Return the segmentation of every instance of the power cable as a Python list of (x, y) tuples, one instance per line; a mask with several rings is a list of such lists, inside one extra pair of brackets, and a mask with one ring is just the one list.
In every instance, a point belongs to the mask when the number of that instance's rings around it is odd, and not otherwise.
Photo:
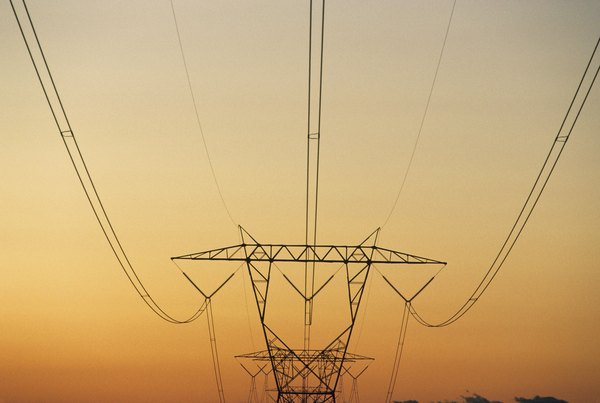
[(365, 322), (367, 314), (368, 303), (370, 298), (371, 292), (371, 288), (373, 280), (371, 279), (368, 283), (366, 293), (366, 297), (363, 306), (361, 318), (359, 325), (358, 331), (358, 335), (356, 336), (354, 344), (357, 349), (360, 343), (361, 337), (365, 324)]
[[(505, 262), (522, 232), (539, 200), (553, 172), (591, 91), (600, 70), (600, 60), (591, 81), (588, 74), (592, 74), (591, 66), (598, 49), (600, 41), (599, 37), (580, 81), (551, 147), (532, 187), (513, 225), (499, 251), (482, 280), (470, 296), (458, 310), (446, 320), (434, 324), (425, 320), (411, 305), (411, 313), (420, 324), (430, 327), (442, 327), (452, 324), (468, 312), (476, 303), (492, 282)], [(579, 92), (587, 79), (587, 90)], [(579, 98), (579, 106), (573, 108)], [(569, 119), (573, 119), (570, 125), (566, 124)], [(581, 93), (585, 93), (581, 99)], [(577, 112), (572, 113), (576, 108)], [(575, 117), (570, 117), (574, 113)]]
[[(319, 83), (318, 106), (318, 131), (317, 131), (319, 140), (317, 143), (316, 166), (315, 191), (315, 214), (313, 232), (314, 230), (313, 239), (316, 246), (317, 240), (317, 224), (319, 187), (320, 159), (320, 141), (321, 129), (322, 107), (323, 70), (324, 35), (325, 13), (325, 0), (323, 0), (322, 6), (321, 27), (320, 49), (319, 72)], [(313, 273), (313, 288), (314, 286), (314, 271)]]
[[(216, 295), (237, 273), (246, 263), (242, 262), (220, 285), (209, 294), (201, 289), (181, 268), (174, 258), (172, 261), (185, 277), (204, 298), (207, 312), (208, 329), (209, 333), (209, 339), (211, 347), (211, 354), (214, 374), (220, 403), (224, 403), (225, 401), (223, 384), (220, 366), (220, 362), (218, 352), (216, 335), (212, 305), (212, 297)], [(250, 326), (249, 317), (248, 322), (251, 338), (252, 336)]]
[[(26, 34), (24, 26), (12, 0), (9, 1), (28, 52), (48, 105), (72, 164), (89, 203), (105, 237), (120, 266), (137, 293), (148, 307), (163, 320), (176, 324), (188, 323), (198, 318), (206, 308), (205, 302), (188, 318), (183, 320), (176, 319), (164, 311), (162, 307), (155, 301), (140, 279), (123, 247), (121, 242), (115, 231), (93, 181), (78, 144), (50, 70), (27, 6), (25, 0), (21, 0), (31, 34), (35, 39), (34, 47), (31, 46)], [(43, 63), (38, 63), (34, 54), (34, 50), (38, 53)]]
[(392, 372), (387, 390), (385, 402), (390, 403), (397, 379), (399, 368), (404, 346), (407, 328), (408, 321), (410, 317), (410, 309), (411, 303), (406, 300), (403, 312), (402, 319), (401, 327), (396, 348)]
[(428, 112), (440, 67), (453, 17), (456, 4), (456, 0), (454, 0), (453, 3), (445, 34), (434, 75), (425, 107), (420, 123), (416, 138), (414, 143), (407, 167), (392, 207), (381, 227), (382, 229), (387, 224), (391, 217), (397, 206), (411, 168), (416, 151), (421, 135)]
[(219, 398), (219, 403), (225, 403), (225, 399), (222, 378), (218, 353), (217, 346), (216, 334), (214, 325), (214, 321), (211, 298), (207, 298), (207, 317), (208, 327), (211, 349), (212, 362), (217, 386), (217, 390)]
[[(245, 276), (243, 272), (242, 274), (242, 286), (244, 294), (244, 301), (246, 310), (246, 314), (248, 327), (250, 339), (253, 351), (256, 350), (250, 318), (249, 305), (246, 289), (246, 285)], [(252, 280), (250, 277), (250, 282), (252, 286)]]
[[(313, 105), (312, 98), (312, 81), (313, 77), (312, 73), (313, 65), (313, 18), (317, 15), (314, 10), (318, 11), (313, 5), (313, 0), (309, 1), (309, 27), (308, 50), (308, 71), (307, 124), (307, 154), (306, 177), (305, 244), (309, 246), (309, 239), (314, 247), (317, 241), (318, 208), (319, 188), (320, 166), (320, 147), (322, 104), (323, 72), (323, 56), (325, 13), (325, 0), (320, 1), (322, 6), (321, 13), (319, 64), (317, 110), (317, 121), (316, 132), (312, 132), (312, 118), (311, 113)], [(308, 349), (310, 345), (310, 328), (312, 321), (313, 305), (312, 294), (310, 298), (305, 301), (305, 309), (304, 348)], [(314, 212), (312, 234), (310, 232), (310, 224), (311, 193), (311, 141), (316, 141), (314, 192)], [(304, 284), (304, 295), (310, 294), (314, 291), (316, 262), (308, 263), (308, 261), (305, 265), (304, 275), (305, 279)], [(309, 272), (309, 266), (311, 266), (310, 275)], [(309, 290), (309, 281), (310, 283), (310, 293)]]
[(197, 104), (193, 89), (191, 82), (189, 71), (183, 47), (178, 23), (173, 0), (170, 0), (171, 8), (174, 22), (176, 30), (179, 47), (186, 76), (189, 91), (193, 105), (197, 126), (201, 136), (206, 156), (217, 192), (230, 220), (237, 229), (238, 225), (234, 219), (223, 196), (221, 188), (218, 182), (214, 167), (210, 156), (209, 151), (199, 115)]

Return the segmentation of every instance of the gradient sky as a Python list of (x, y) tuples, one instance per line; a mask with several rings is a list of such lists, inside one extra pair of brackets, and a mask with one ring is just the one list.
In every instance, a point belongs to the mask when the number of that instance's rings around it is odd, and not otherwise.
[[(1, 2), (0, 13), (0, 402), (217, 401), (205, 316), (190, 325), (173, 326), (160, 321), (142, 303), (119, 268), (91, 212), (50, 115), (8, 2)], [(547, 153), (600, 32), (600, 1), (536, 1), (470, 2), (458, 1), (429, 112), (408, 180), (397, 209), (381, 234), (380, 245), (450, 263), (414, 305), (434, 321), (452, 313), (478, 284), (512, 224)], [(168, 1), (33, 1), (27, 2), (80, 146), (117, 231), (146, 285), (171, 313), (184, 317), (202, 302), (170, 262), (169, 257), (237, 243), (239, 238), (218, 197), (195, 120)], [(426, 329), (411, 320), (394, 399), (456, 399), (467, 391), (507, 402), (514, 396), (553, 395), (572, 402), (600, 402), (600, 208), (600, 91), (596, 85), (542, 199), (511, 256), (488, 292), (468, 315), (447, 329)], [(235, 221), (263, 242), (303, 242), (304, 231), (307, 5), (302, 1), (175, 1), (181, 33), (208, 147), (223, 194)], [(435, 69), (452, 3), (448, 1), (329, 1), (326, 24), (319, 238), (325, 243), (358, 243), (384, 222), (405, 171)], [(245, 401), (250, 381), (232, 356), (263, 348), (248, 278), (237, 275), (213, 303), (227, 401)], [(358, 384), (363, 401), (382, 402), (389, 378), (403, 303), (378, 277), (373, 276), (352, 351), (377, 358)]]

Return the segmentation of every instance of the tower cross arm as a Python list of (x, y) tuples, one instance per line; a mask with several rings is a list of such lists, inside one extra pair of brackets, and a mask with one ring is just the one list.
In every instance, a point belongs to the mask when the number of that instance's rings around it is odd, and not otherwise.
[(366, 264), (422, 264), (443, 265), (447, 263), (423, 257), (376, 246), (354, 245), (309, 245), (287, 244), (265, 244), (253, 243), (249, 244), (242, 244), (204, 251), (170, 258), (176, 260), (184, 259), (189, 260), (197, 260), (273, 262), (325, 263)]

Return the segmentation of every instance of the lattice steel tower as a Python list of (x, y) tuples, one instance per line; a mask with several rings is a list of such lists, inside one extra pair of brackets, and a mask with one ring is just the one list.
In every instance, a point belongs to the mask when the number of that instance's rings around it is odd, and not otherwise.
[[(301, 244), (272, 244), (259, 242), (240, 226), (242, 244), (171, 258), (175, 260), (184, 259), (202, 261), (237, 261), (245, 265), (250, 278), (267, 349), (238, 356), (239, 358), (253, 360), (262, 368), (269, 364), (276, 386), (277, 402), (335, 402), (341, 375), (348, 372), (352, 366), (372, 359), (349, 352), (348, 347), (364, 292), (366, 283), (373, 265), (441, 265), (445, 263), (376, 246), (379, 228), (357, 245), (318, 244), (317, 237), (319, 178), (319, 157), (321, 133), (321, 95), (322, 85), (325, 0), (310, 1), (308, 76), (308, 118), (307, 139), (306, 220), (305, 241)], [(344, 292), (347, 296), (347, 321), (333, 338), (324, 342), (317, 348), (311, 344), (311, 335), (315, 297), (326, 287), (340, 270), (345, 270)], [(297, 346), (283, 336), (266, 315), (269, 305), (274, 303), (271, 298), (272, 293), (273, 275), (275, 270), (282, 274), (298, 296), (303, 299), (303, 346)], [(315, 283), (315, 273), (327, 265), (337, 265), (337, 271), (321, 284)], [(291, 279), (278, 268), (286, 265), (303, 274), (301, 285)], [(315, 44), (312, 38), (321, 38)]]

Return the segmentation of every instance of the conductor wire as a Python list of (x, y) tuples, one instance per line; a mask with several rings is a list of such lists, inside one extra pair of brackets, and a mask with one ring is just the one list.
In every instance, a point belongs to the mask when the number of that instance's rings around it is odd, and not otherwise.
[(394, 362), (386, 396), (385, 402), (390, 403), (397, 379), (399, 368), (404, 346), (407, 328), (408, 321), (410, 317), (410, 309), (411, 303), (407, 301), (405, 304), (402, 317), (401, 327), (395, 352)]
[[(507, 259), (533, 212), (552, 174), (576, 124), (600, 71), (600, 60), (593, 76), (590, 81), (588, 73), (592, 74), (590, 69), (600, 43), (599, 37), (580, 81), (551, 147), (532, 187), (510, 231), (496, 256), (482, 280), (470, 296), (458, 310), (447, 319), (438, 323), (427, 322), (411, 305), (411, 313), (420, 324), (430, 327), (442, 327), (452, 324), (466, 314), (477, 302), (490, 285)], [(578, 107), (573, 108), (580, 95), (583, 83), (588, 79), (587, 90), (582, 90), (585, 94)], [(571, 118), (572, 112), (575, 108), (577, 110), (568, 129), (566, 123)], [(565, 135), (563, 129), (568, 130)]]
[[(103, 204), (84, 159), (71, 126), (53, 77), (51, 73), (44, 53), (28, 9), (25, 0), (21, 0), (29, 29), (35, 40), (36, 49), (43, 62), (41, 68), (34, 56), (32, 47), (26, 35), (22, 21), (12, 0), (10, 0), (11, 6), (25, 44), (48, 105), (72, 164), (96, 219), (110, 247), (120, 266), (137, 293), (151, 310), (162, 319), (168, 322), (176, 324), (188, 323), (198, 318), (207, 306), (203, 303), (189, 318), (182, 320), (176, 319), (167, 313), (153, 298), (140, 279), (122, 245)], [(45, 83), (42, 74), (50, 83), (50, 87)], [(58, 108), (54, 103), (58, 103)]]
[(384, 222), (381, 226), (382, 230), (390, 219), (398, 204), (402, 192), (405, 186), (414, 158), (428, 112), (434, 90), (446, 44), (451, 25), (456, 4), (456, 0), (454, 0), (450, 14), (443, 42), (438, 59), (436, 68), (424, 110), (416, 137), (409, 160), (408, 164), (393, 204)]
[(223, 206), (230, 220), (237, 229), (238, 225), (234, 219), (226, 202), (224, 197), (215, 172), (214, 166), (212, 161), (199, 115), (196, 99), (191, 82), (189, 71), (182, 42), (174, 4), (173, 0), (170, 0), (171, 8), (174, 22), (176, 30), (179, 47), (186, 76), (189, 91), (193, 105), (197, 126), (200, 133), (203, 145), (214, 183)]

